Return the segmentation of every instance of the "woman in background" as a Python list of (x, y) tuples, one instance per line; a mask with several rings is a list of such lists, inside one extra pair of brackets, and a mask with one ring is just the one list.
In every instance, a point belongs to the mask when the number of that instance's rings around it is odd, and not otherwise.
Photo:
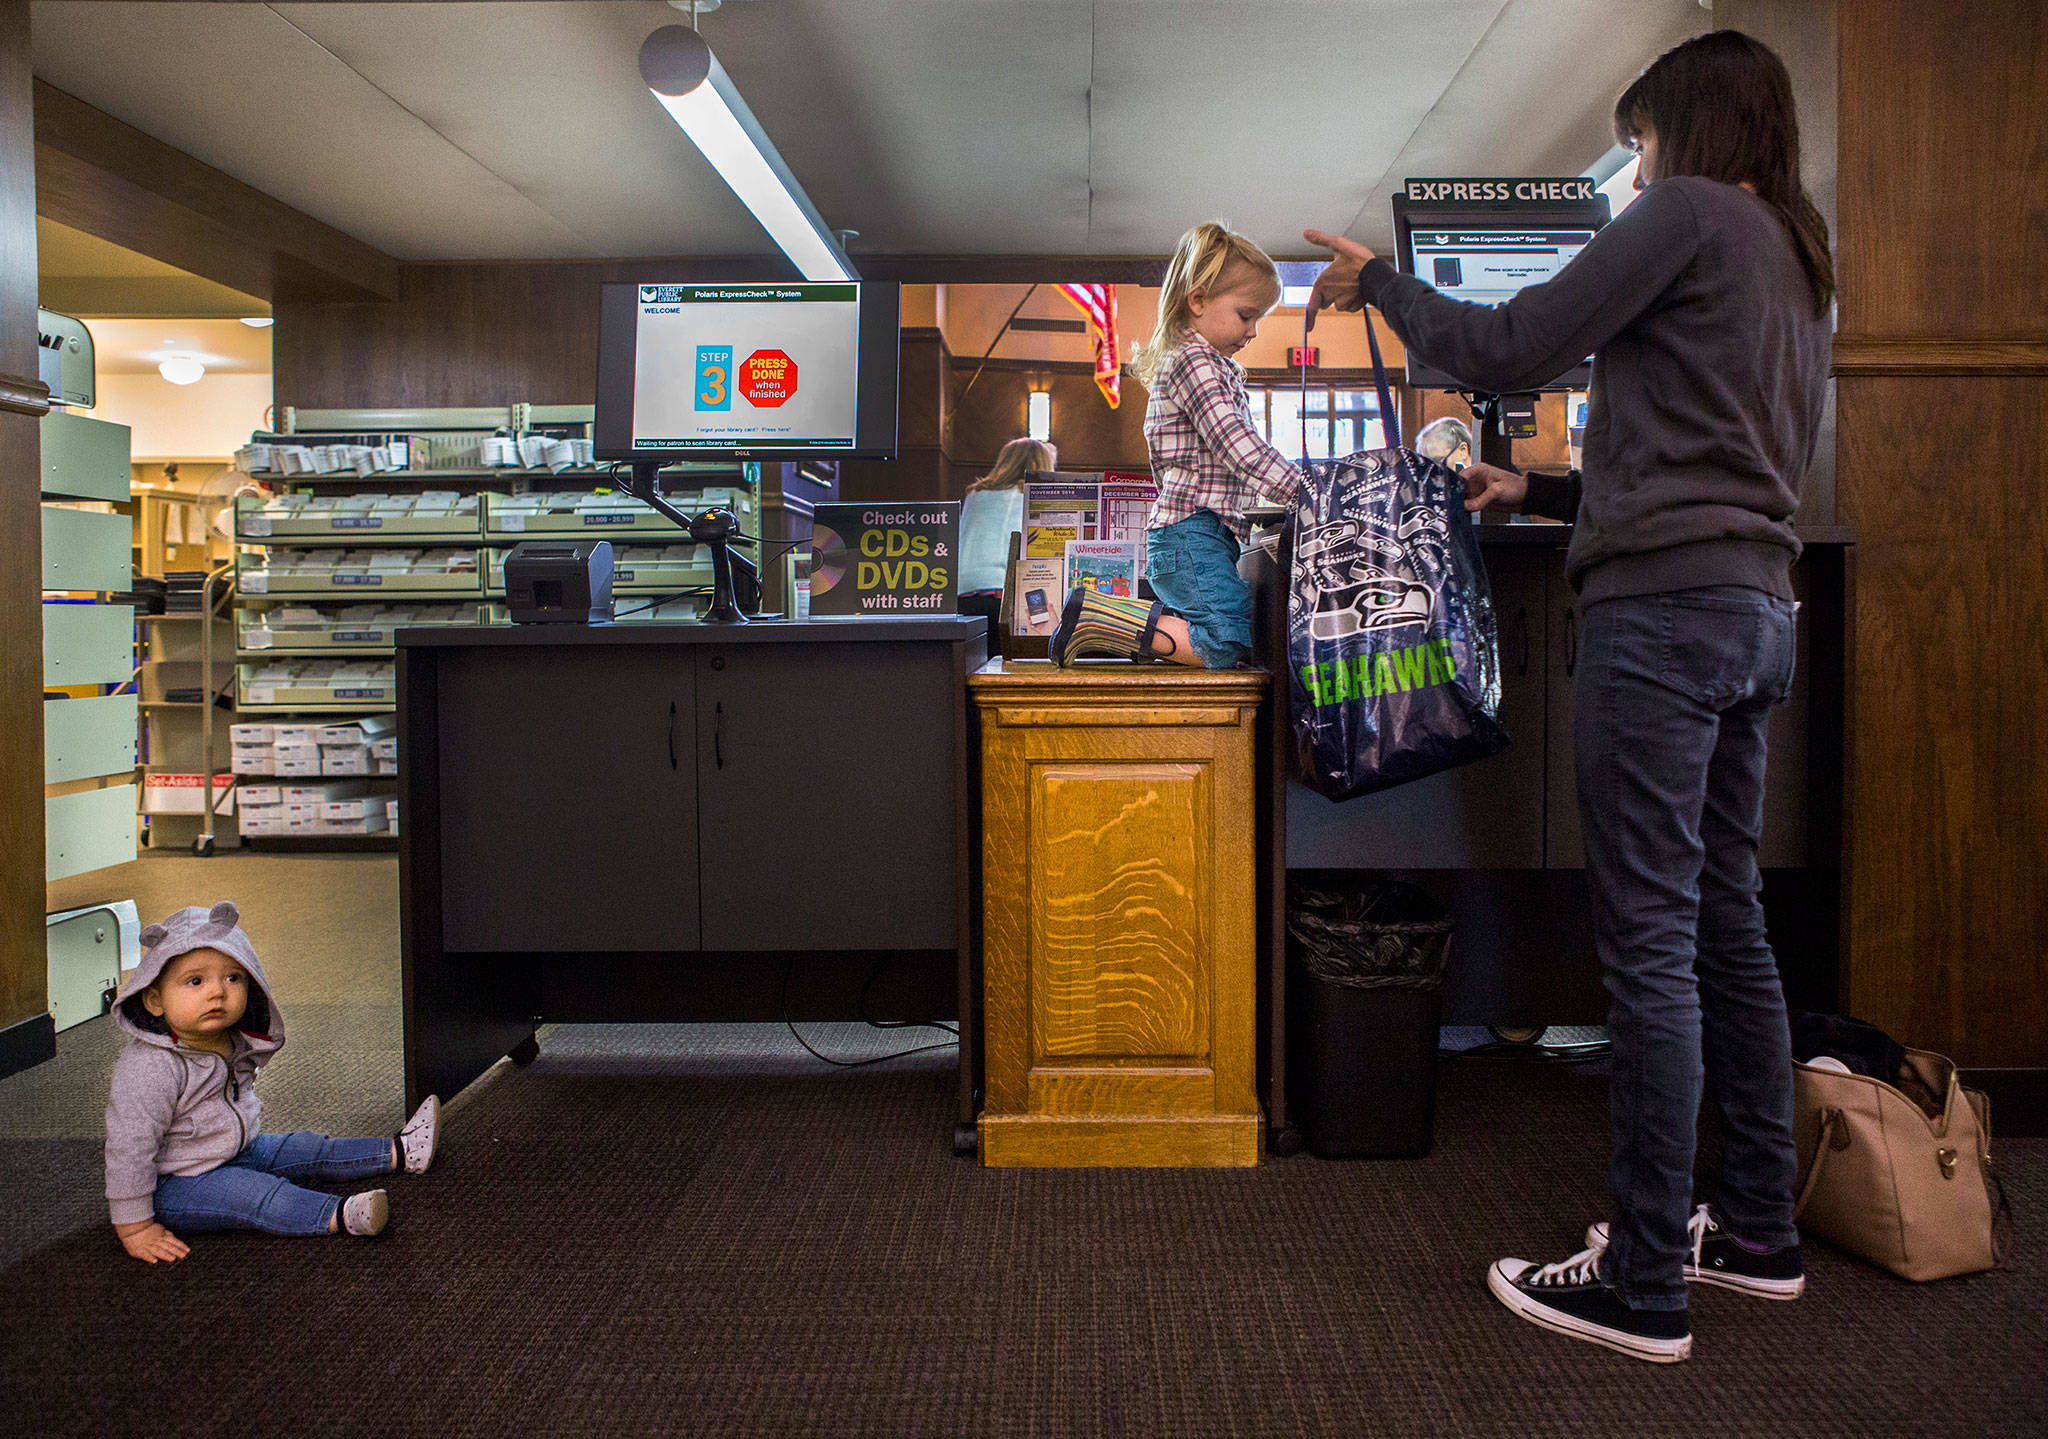
[(1452, 417), (1443, 417), (1425, 426), (1416, 437), (1415, 448), (1417, 453), (1438, 461), (1455, 472), (1462, 472), (1472, 461), (1470, 430), (1464, 423)]
[(1002, 448), (992, 469), (970, 485), (961, 510), (959, 571), (960, 613), (994, 618), (998, 615), (1007, 566), (1010, 535), (1021, 532), (1024, 520), (1025, 481), (1027, 474), (1057, 469), (1057, 452), (1051, 444), (1028, 438), (1015, 438)]

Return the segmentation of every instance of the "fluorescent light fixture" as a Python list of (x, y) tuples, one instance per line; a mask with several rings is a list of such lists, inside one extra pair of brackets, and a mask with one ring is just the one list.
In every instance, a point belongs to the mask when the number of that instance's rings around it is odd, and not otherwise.
[(859, 278), (842, 249), (781, 158), (705, 41), (693, 28), (667, 25), (653, 32), (641, 46), (639, 61), (642, 78), (665, 109), (746, 206), (807, 281), (843, 281)]
[(158, 370), (163, 379), (174, 385), (190, 385), (202, 378), (205, 373), (205, 366), (197, 357), (189, 355), (171, 355), (159, 362)]
[(262, 329), (271, 327), (275, 320), (271, 317), (241, 317), (240, 323), (253, 329)]
[(1030, 439), (1043, 443), (1050, 441), (1051, 396), (1048, 391), (1034, 391), (1029, 393), (1027, 403), (1027, 432)]

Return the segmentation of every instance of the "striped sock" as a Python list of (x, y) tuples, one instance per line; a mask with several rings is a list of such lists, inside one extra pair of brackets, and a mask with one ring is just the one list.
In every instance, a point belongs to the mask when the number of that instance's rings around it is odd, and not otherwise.
[(1076, 588), (1071, 591), (1063, 608), (1062, 619), (1049, 640), (1049, 656), (1055, 664), (1063, 666), (1084, 655), (1145, 659), (1163, 609), (1159, 603)]

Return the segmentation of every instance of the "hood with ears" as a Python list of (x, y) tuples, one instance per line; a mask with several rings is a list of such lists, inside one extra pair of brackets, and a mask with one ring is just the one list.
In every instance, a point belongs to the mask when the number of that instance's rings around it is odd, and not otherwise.
[(245, 1014), (236, 1027), (259, 1053), (273, 1052), (284, 1043), (284, 1025), (252, 943), (239, 925), (239, 909), (230, 901), (222, 901), (208, 909), (195, 906), (179, 910), (163, 922), (150, 925), (140, 935), (143, 951), (140, 964), (124, 981), (113, 1012), (118, 1026), (131, 1037), (170, 1048), (175, 1042), (159, 1022), (146, 1011), (140, 998), (176, 957), (195, 950), (210, 948), (231, 956), (251, 978), (251, 989)]

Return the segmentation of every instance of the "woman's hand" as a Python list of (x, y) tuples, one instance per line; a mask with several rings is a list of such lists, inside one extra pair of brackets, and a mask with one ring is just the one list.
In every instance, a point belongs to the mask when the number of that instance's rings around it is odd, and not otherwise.
[(174, 1262), (189, 1255), (189, 1246), (153, 1219), (115, 1226), (117, 1235), (126, 1250), (131, 1256), (153, 1264), (160, 1262)]
[(1317, 230), (1306, 230), (1303, 237), (1310, 243), (1332, 251), (1334, 259), (1319, 275), (1315, 283), (1306, 318), (1306, 328), (1312, 329), (1317, 312), (1325, 307), (1353, 313), (1363, 308), (1364, 302), (1359, 292), (1359, 281), (1364, 265), (1376, 256), (1370, 249), (1343, 236), (1333, 236)]
[(1475, 462), (1467, 466), (1462, 473), (1466, 490), (1465, 506), (1468, 511), (1477, 512), (1488, 509), (1503, 509), (1518, 511), (1526, 500), (1528, 487), (1526, 478), (1511, 471), (1487, 464)]

